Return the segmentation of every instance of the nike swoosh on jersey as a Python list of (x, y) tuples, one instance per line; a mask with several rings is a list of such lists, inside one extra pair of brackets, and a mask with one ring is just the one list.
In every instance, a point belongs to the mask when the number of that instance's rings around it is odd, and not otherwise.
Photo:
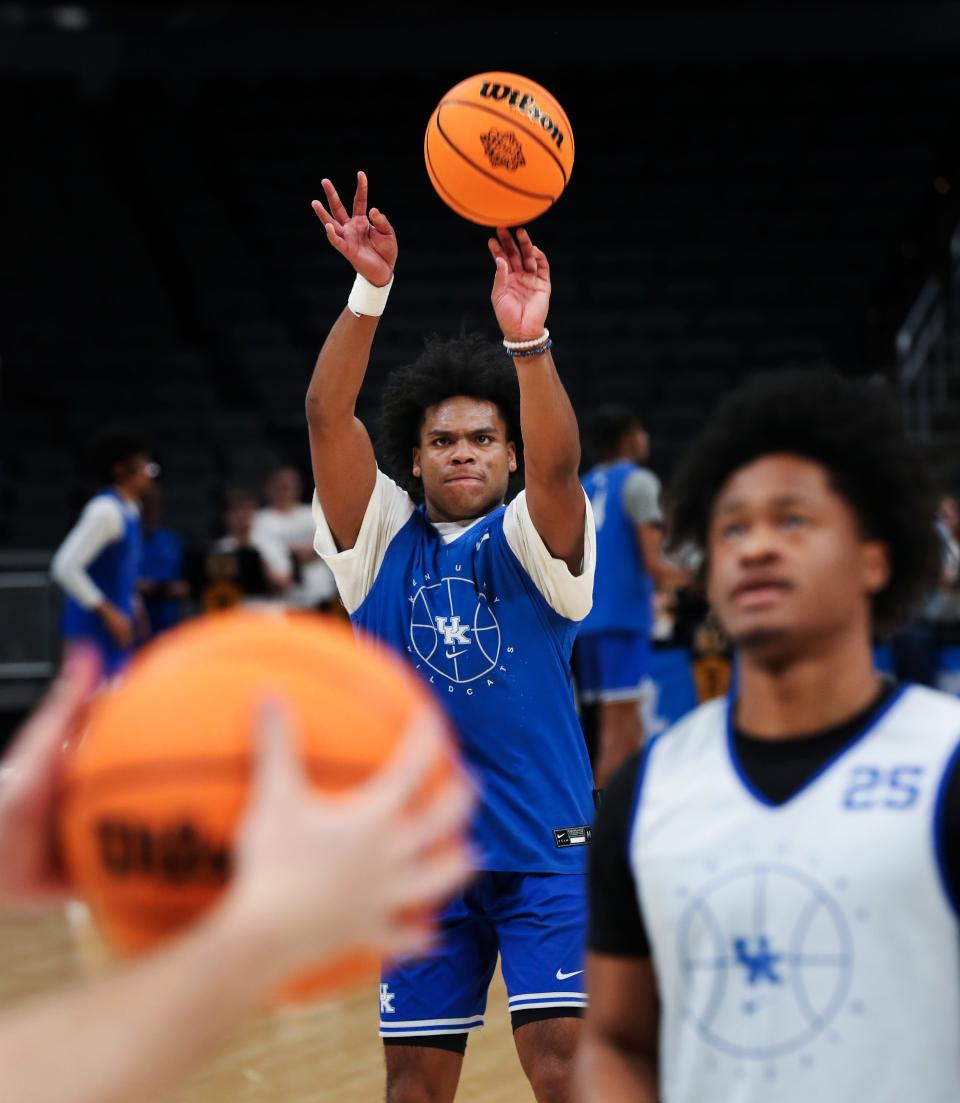
[(567, 973), (563, 973), (559, 968), (556, 973), (556, 978), (559, 982), (573, 977), (579, 975), (585, 971), (583, 969)]
[(454, 650), (445, 652), (445, 654), (448, 659), (452, 659), (456, 657), (465, 653), (466, 649), (458, 650)]

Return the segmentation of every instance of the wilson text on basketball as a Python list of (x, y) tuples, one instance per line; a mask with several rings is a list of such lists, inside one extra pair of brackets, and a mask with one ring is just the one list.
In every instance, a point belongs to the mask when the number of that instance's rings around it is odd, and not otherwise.
[(497, 101), (507, 100), (510, 107), (519, 113), (527, 115), (532, 121), (539, 124), (543, 130), (549, 133), (557, 148), (561, 147), (565, 136), (555, 121), (539, 107), (532, 95), (498, 82), (484, 81), (481, 86), (480, 96)]

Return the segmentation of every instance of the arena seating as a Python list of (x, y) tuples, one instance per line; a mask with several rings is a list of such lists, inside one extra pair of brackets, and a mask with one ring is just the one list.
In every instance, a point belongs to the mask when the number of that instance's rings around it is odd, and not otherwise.
[[(30, 149), (31, 162), (6, 175), (10, 199), (0, 215), (7, 261), (0, 271), (4, 318), (0, 341), (0, 542), (25, 547), (55, 547), (90, 488), (78, 464), (83, 443), (104, 422), (133, 420), (149, 433), (165, 472), (169, 523), (197, 543), (215, 534), (222, 489), (231, 482), (255, 483), (278, 456), (307, 467), (302, 398), (319, 345), (346, 298), (350, 272), (328, 246), (308, 204), (328, 174), (349, 198), (357, 167), (370, 175), (373, 202), (384, 207), (398, 229), (401, 251), (396, 287), (378, 339), (360, 413), (373, 426), (378, 386), (391, 366), (415, 356), (423, 333), (479, 329), (494, 336), (485, 230), (457, 219), (431, 192), (418, 145), (430, 107), (463, 73), (405, 66), (346, 88), (341, 73), (214, 74), (195, 81), (133, 72), (97, 93), (70, 76), (1, 75), (4, 101), (30, 104), (30, 112), (10, 113), (8, 148)], [(535, 74), (565, 104), (579, 139), (571, 184), (555, 210), (532, 227), (552, 261), (555, 287), (551, 320), (556, 356), (578, 411), (609, 398), (634, 402), (652, 431), (655, 466), (664, 474), (726, 388), (753, 369), (828, 360), (848, 370), (889, 369), (893, 349), (878, 352), (869, 335), (892, 325), (948, 197), (934, 190), (934, 178), (950, 172), (959, 76), (949, 62), (834, 57), (797, 61), (682, 62), (619, 70), (593, 61), (577, 69), (544, 66)], [(26, 141), (40, 127), (48, 141)]]

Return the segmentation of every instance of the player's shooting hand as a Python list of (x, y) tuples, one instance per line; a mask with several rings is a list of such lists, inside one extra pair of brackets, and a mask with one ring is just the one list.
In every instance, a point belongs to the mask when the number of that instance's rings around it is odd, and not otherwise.
[(311, 789), (295, 750), (292, 718), (275, 702), (265, 707), (257, 735), (259, 748), (251, 801), (237, 840), (232, 907), (243, 923), (267, 934), (271, 954), (277, 954), (278, 970), (291, 973), (351, 948), (373, 948), (392, 956), (422, 951), (429, 945), (432, 929), (426, 916), (459, 888), (471, 874), (471, 855), (461, 835), (474, 804), (473, 789), (459, 772), (430, 791), (426, 786), (447, 750), (436, 721), (425, 715), (388, 764), (370, 782), (344, 795), (324, 796)]
[(10, 750), (0, 762), (0, 903), (19, 905), (59, 902), (69, 896), (69, 888), (57, 855), (55, 819), (56, 800), (64, 745), (81, 722), (87, 702), (99, 681), (101, 664), (91, 648), (77, 647), (70, 652), (53, 687), (20, 729)]
[(357, 272), (375, 286), (385, 286), (390, 280), (397, 260), (398, 248), (395, 232), (387, 219), (379, 209), (372, 208), (367, 212), (368, 185), (365, 173), (358, 171), (356, 192), (354, 197), (352, 215), (347, 211), (331, 181), (325, 178), (321, 181), (326, 197), (329, 210), (317, 199), (312, 202), (313, 209), (325, 228), (330, 244), (348, 260)]
[(551, 287), (549, 266), (544, 252), (532, 244), (526, 229), (518, 229), (515, 241), (508, 229), (499, 228), (495, 238), (489, 239), (488, 245), (495, 262), (496, 270), (491, 299), (498, 323), (506, 339), (517, 341), (536, 339), (543, 333), (548, 311)]

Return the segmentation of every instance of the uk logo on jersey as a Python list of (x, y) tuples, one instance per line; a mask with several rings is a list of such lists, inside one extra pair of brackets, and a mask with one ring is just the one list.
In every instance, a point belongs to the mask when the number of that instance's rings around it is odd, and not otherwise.
[(845, 912), (831, 892), (808, 872), (777, 862), (753, 862), (716, 876), (691, 896), (679, 923), (678, 942), (685, 985), (683, 1017), (711, 1047), (732, 1057), (771, 1060), (802, 1050), (830, 1026), (849, 1001), (853, 959), (853, 934)]
[(453, 684), (466, 684), (482, 678), (497, 668), (501, 649), (501, 630), (486, 594), (479, 590), (472, 578), (453, 576), (422, 585), (411, 600), (410, 640), (415, 654), (432, 670)]

